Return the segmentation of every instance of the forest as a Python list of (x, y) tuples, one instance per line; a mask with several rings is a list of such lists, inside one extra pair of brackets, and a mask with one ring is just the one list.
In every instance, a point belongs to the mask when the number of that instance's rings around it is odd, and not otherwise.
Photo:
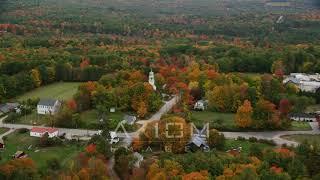
[[(45, 135), (38, 140), (30, 140), (35, 147), (56, 148), (75, 147), (76, 151), (66, 164), (55, 157), (37, 167), (37, 159), (33, 157), (24, 159), (12, 160), (0, 164), (0, 179), (24, 179), (26, 174), (32, 179), (107, 179), (111, 177), (109, 163), (112, 156), (115, 162), (114, 169), (121, 179), (181, 179), (185, 180), (200, 179), (260, 179), (264, 180), (271, 179), (287, 180), (292, 179), (319, 179), (320, 174), (319, 157), (320, 147), (317, 143), (305, 142), (296, 147), (287, 146), (275, 147), (273, 141), (253, 139), (246, 140), (239, 136), (237, 140), (226, 139), (220, 131), (289, 131), (293, 124), (288, 117), (290, 113), (304, 113), (310, 105), (320, 104), (320, 92), (312, 93), (301, 92), (294, 86), (281, 83), (289, 73), (301, 73), (314, 74), (320, 72), (320, 3), (316, 0), (223, 0), (62, 0), (0, 0), (0, 103), (15, 102), (20, 96), (39, 88), (63, 82), (75, 82), (80, 83), (71, 99), (64, 99), (59, 113), (47, 118), (50, 123), (45, 125), (63, 128), (101, 129), (103, 134), (94, 136), (87, 142), (78, 142), (71, 140), (48, 139)], [(148, 124), (144, 133), (132, 141), (132, 150), (146, 155), (146, 159), (139, 168), (133, 166), (135, 161), (134, 152), (121, 148), (114, 152), (108, 151), (112, 145), (104, 138), (117, 125), (117, 120), (104, 122), (90, 126), (82, 121), (81, 117), (84, 113), (95, 112), (99, 118), (110, 115), (110, 109), (115, 108), (121, 113), (131, 113), (142, 119), (147, 118), (160, 109), (166, 96), (179, 96), (180, 100), (169, 113), (164, 115), (160, 121), (160, 133), (164, 133), (164, 122), (182, 123), (187, 126), (195, 121), (192, 115), (194, 103), (205, 98), (208, 102), (208, 112), (232, 115), (233, 128), (220, 126), (221, 119), (216, 121), (210, 132), (209, 145), (214, 151), (206, 152), (184, 153), (186, 139), (169, 140), (162, 136), (156, 138), (152, 131), (153, 124)], [(18, 102), (23, 104), (22, 114), (10, 113), (5, 121), (11, 123), (16, 123), (22, 115), (31, 115), (40, 99), (32, 98)], [(246, 144), (247, 148), (239, 154), (226, 153), (233, 147), (227, 145), (235, 141)], [(152, 70), (155, 74), (156, 92), (148, 82), (148, 74)], [(154, 156), (142, 151), (149, 146), (162, 152)], [(23, 129), (4, 139), (28, 136)], [(163, 152), (165, 146), (173, 146), (172, 153)], [(129, 130), (134, 130), (138, 127), (128, 125)]]

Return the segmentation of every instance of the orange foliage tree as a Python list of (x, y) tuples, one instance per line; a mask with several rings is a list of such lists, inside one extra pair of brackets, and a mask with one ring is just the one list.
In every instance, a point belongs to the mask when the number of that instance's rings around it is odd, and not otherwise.
[(177, 116), (172, 116), (161, 120), (159, 123), (159, 136), (164, 146), (171, 148), (172, 152), (177, 153), (184, 152), (185, 148), (185, 146), (189, 140), (191, 135), (190, 125), (182, 118)]
[(242, 106), (239, 107), (236, 114), (235, 119), (236, 125), (241, 128), (247, 128), (251, 126), (252, 124), (252, 118), (253, 110), (251, 104), (251, 102), (247, 100), (245, 100)]

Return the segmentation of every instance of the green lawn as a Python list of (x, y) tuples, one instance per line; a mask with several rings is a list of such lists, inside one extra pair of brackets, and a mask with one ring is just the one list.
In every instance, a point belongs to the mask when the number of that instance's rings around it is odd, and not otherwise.
[(315, 104), (317, 105), (312, 105), (307, 107), (306, 110), (306, 112), (313, 112), (320, 111), (320, 104)]
[(78, 87), (80, 83), (74, 82), (59, 82), (57, 83), (51, 84), (46, 86), (40, 87), (36, 89), (26, 93), (23, 95), (18, 97), (17, 99), (20, 100), (25, 100), (31, 98), (49, 98), (62, 100), (66, 100), (72, 98), (73, 96), (77, 91)]
[(294, 141), (301, 143), (307, 141), (310, 143), (315, 144), (319, 144), (320, 142), (320, 135), (304, 135), (300, 134), (302, 135), (292, 135), (282, 136), (282, 138)]
[(270, 146), (272, 145), (256, 142), (251, 142), (247, 140), (241, 140), (230, 139), (226, 139), (225, 146), (225, 151), (235, 148), (242, 147), (242, 153), (248, 154), (250, 151), (250, 147), (253, 146), (258, 146), (262, 148), (260, 149), (271, 148), (274, 146)]
[(50, 119), (49, 116), (44, 115), (40, 115), (35, 111), (30, 114), (26, 115), (24, 115), (20, 117), (13, 122), (12, 123), (22, 124), (35, 125), (44, 125), (49, 124)]
[[(95, 110), (87, 110), (89, 111), (82, 112), (80, 115), (80, 121), (82, 122), (82, 126), (87, 127), (96, 128), (98, 127), (100, 123), (100, 119), (98, 116), (98, 112)], [(111, 124), (112, 127), (116, 127), (117, 124), (122, 121), (124, 114), (124, 113), (118, 111), (114, 113), (108, 113), (105, 118), (106, 118), (106, 120), (113, 122)]]
[[(80, 128), (99, 129), (100, 129), (100, 119), (96, 110), (87, 110), (89, 111), (82, 112), (80, 115), (81, 126)], [(118, 112), (112, 113), (108, 113), (105, 120), (109, 121), (109, 125), (111, 129), (116, 129), (117, 125), (122, 121), (125, 114), (125, 113), (117, 111)], [(136, 124), (132, 125), (125, 124), (124, 126), (128, 132), (136, 131), (135, 130), (139, 127)], [(123, 130), (120, 127), (119, 131)]]
[(193, 111), (192, 114), (192, 122), (198, 127), (202, 127), (206, 124), (204, 123), (209, 123), (211, 128), (215, 128), (221, 130), (232, 130), (237, 129), (237, 128), (234, 122), (234, 114), (232, 113), (223, 113), (204, 111)]
[(292, 121), (291, 124), (291, 128), (290, 126), (289, 130), (294, 131), (305, 131), (312, 130), (312, 129), (309, 123), (307, 122), (300, 122)]
[[(52, 120), (55, 120), (51, 117), (47, 115), (38, 115), (35, 111), (30, 114), (21, 117), (12, 122), (7, 122), (10, 123), (22, 124), (33, 125), (45, 125), (50, 126)], [(98, 112), (95, 110), (90, 110), (80, 113), (80, 126), (77, 128), (90, 129), (100, 129), (100, 120), (98, 116)], [(110, 127), (114, 130), (117, 126), (123, 119), (125, 113), (117, 111), (118, 112), (112, 113), (108, 113), (106, 116), (106, 120), (110, 121)], [(127, 131), (131, 131), (135, 130), (135, 125), (133, 126), (125, 125)]]
[(65, 143), (65, 145), (61, 145), (57, 146), (43, 148), (37, 147), (38, 142), (39, 138), (29, 136), (29, 133), (22, 133), (15, 132), (8, 135), (5, 141), (5, 150), (0, 152), (1, 159), (0, 162), (1, 163), (11, 160), (11, 156), (17, 151), (19, 150), (23, 151), (28, 154), (28, 156), (34, 160), (36, 164), (40, 169), (46, 167), (46, 161), (50, 159), (55, 158), (60, 159), (63, 166), (76, 155), (84, 149), (83, 147), (76, 144)]

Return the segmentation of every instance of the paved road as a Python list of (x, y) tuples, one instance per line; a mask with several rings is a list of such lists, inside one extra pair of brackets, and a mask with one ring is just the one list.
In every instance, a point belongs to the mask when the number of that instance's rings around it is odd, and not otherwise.
[(164, 114), (170, 111), (173, 107), (179, 100), (178, 96), (176, 96), (169, 101), (165, 102), (165, 103), (160, 109), (160, 110), (147, 120), (141, 120), (136, 123), (142, 125), (142, 127), (137, 130), (136, 133), (139, 133), (144, 131), (148, 123), (149, 123), (160, 120), (163, 114)]
[[(90, 139), (90, 135), (91, 136), (98, 133), (98, 130), (94, 130), (78, 129), (59, 128), (58, 128), (60, 134), (66, 133), (66, 138), (71, 139), (72, 139), (72, 136), (77, 136), (84, 140)], [(34, 126), (30, 125), (16, 124), (11, 124), (3, 123), (3, 120), (8, 116), (6, 116), (0, 119), (0, 127), (10, 128), (11, 130), (18, 129), (22, 128), (31, 129), (34, 127), (44, 127), (42, 126)]]
[(160, 110), (153, 115), (147, 120), (142, 120), (135, 122), (138, 124), (142, 125), (137, 131), (129, 133), (117, 133), (117, 136), (125, 139), (123, 141), (124, 144), (125, 145), (122, 145), (127, 147), (131, 145), (132, 139), (132, 138), (137, 137), (138, 137), (140, 133), (144, 132), (147, 125), (147, 124), (152, 122), (159, 121), (163, 115), (171, 110), (175, 104), (179, 101), (179, 97), (177, 96), (176, 96), (170, 100), (165, 102), (165, 103), (160, 109)]
[(0, 139), (1, 139), (5, 136), (15, 131), (15, 129), (9, 129), (8, 131), (0, 135)]
[(281, 137), (286, 135), (303, 134), (320, 134), (320, 131), (318, 127), (318, 123), (316, 122), (310, 122), (310, 126), (312, 127), (312, 130), (308, 131), (272, 131), (246, 132), (221, 132), (228, 138), (236, 138), (239, 136), (245, 137), (246, 138), (255, 137), (258, 139), (265, 139), (274, 140), (277, 145), (281, 145), (284, 144), (296, 146), (299, 144), (297, 142), (291, 141), (281, 138)]
[[(136, 131), (137, 132), (129, 133), (130, 138), (131, 137), (135, 137), (141, 132), (143, 132), (147, 124), (150, 122), (156, 121), (160, 119), (162, 115), (169, 111), (176, 104), (179, 98), (175, 96), (174, 98), (169, 101), (166, 102), (161, 109), (150, 118), (147, 120), (141, 120), (137, 122), (137, 123), (142, 125), (143, 126)], [(98, 130), (75, 129), (63, 128), (58, 128), (60, 134), (66, 133), (66, 138), (71, 139), (73, 138), (71, 137), (79, 137), (79, 139), (86, 140), (91, 139), (89, 138), (95, 134), (98, 134)], [(13, 129), (11, 130), (23, 128), (31, 129), (34, 127), (44, 127), (42, 126), (36, 126), (20, 124), (11, 124), (3, 123), (3, 120), (8, 116), (6, 116), (0, 119), (0, 127), (3, 127)], [(130, 145), (131, 143), (131, 139), (127, 139), (125, 140), (125, 144)], [(120, 138), (121, 137), (126, 137), (124, 133), (119, 133)]]
[[(311, 122), (310, 124), (313, 130), (307, 131), (281, 131), (247, 132), (222, 132), (226, 138), (236, 138), (240, 136), (247, 138), (251, 137), (255, 137), (258, 139), (265, 139), (274, 140), (277, 145), (281, 145), (284, 144), (296, 146), (298, 143), (293, 141), (289, 141), (280, 137), (285, 135), (302, 134), (320, 134), (320, 131), (316, 122)], [(137, 137), (140, 133), (144, 132), (145, 129), (148, 123), (160, 120), (161, 116), (169, 111), (179, 100), (177, 96), (166, 102), (160, 110), (147, 120), (142, 120), (135, 122), (142, 125), (136, 132), (126, 134), (122, 133), (116, 133), (120, 137), (125, 138), (123, 141), (125, 146), (130, 146), (133, 137)], [(58, 128), (60, 133), (66, 133), (66, 138), (70, 139), (74, 136), (78, 136), (82, 140), (88, 140), (93, 135), (98, 133), (98, 130), (74, 129)], [(31, 129), (36, 126), (17, 124), (6, 124), (1, 122), (7, 117), (0, 118), (0, 127), (10, 128), (12, 132), (15, 129), (24, 128)], [(40, 125), (35, 127), (41, 127)]]

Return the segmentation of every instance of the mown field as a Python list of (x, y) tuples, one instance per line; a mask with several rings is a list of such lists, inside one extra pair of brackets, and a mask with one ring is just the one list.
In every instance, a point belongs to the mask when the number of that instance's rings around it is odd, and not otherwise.
[(301, 135), (294, 135), (282, 136), (282, 138), (294, 141), (301, 143), (305, 142), (307, 141), (308, 143), (315, 144), (319, 144), (320, 142), (320, 135), (309, 135), (303, 134), (305, 135), (299, 134)]
[(21, 101), (24, 100), (31, 98), (37, 98), (52, 99), (67, 100), (73, 97), (73, 96), (76, 92), (80, 83), (74, 82), (60, 82), (56, 83), (41, 87), (26, 93), (21, 96), (20, 95), (17, 99)]
[(55, 158), (60, 160), (62, 165), (64, 165), (70, 160), (78, 153), (83, 150), (83, 147), (76, 144), (72, 144), (68, 143), (64, 145), (49, 147), (41, 148), (37, 146), (39, 142), (39, 138), (29, 136), (29, 132), (27, 133), (20, 133), (16, 131), (16, 132), (8, 135), (5, 141), (5, 150), (0, 153), (1, 158), (0, 163), (2, 163), (12, 159), (12, 155), (17, 151), (24, 151), (28, 156), (34, 160), (36, 164), (40, 169), (45, 167), (48, 160)]
[(237, 128), (234, 122), (234, 114), (232, 113), (223, 113), (204, 111), (193, 111), (192, 114), (192, 122), (198, 127), (202, 127), (207, 123), (209, 123), (210, 127), (211, 127), (222, 130), (223, 129), (237, 129)]

